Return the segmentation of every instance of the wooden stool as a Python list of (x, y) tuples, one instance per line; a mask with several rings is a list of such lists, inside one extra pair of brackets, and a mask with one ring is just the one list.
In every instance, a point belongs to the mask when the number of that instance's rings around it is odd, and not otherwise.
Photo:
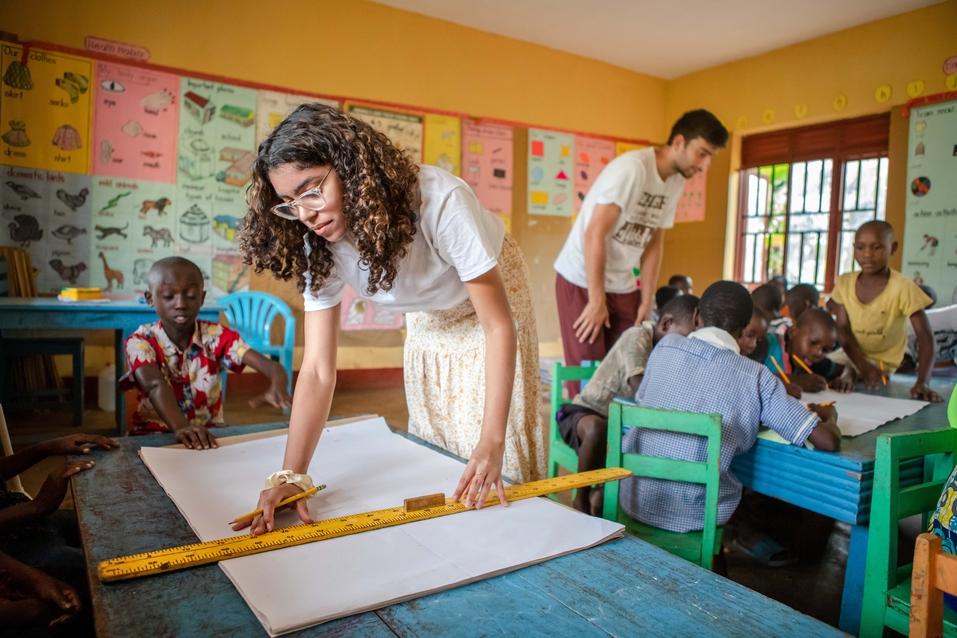
[[(7, 383), (7, 371), (13, 359), (31, 355), (68, 355), (72, 356), (73, 382), (71, 397), (73, 405), (73, 424), (78, 427), (82, 424), (84, 404), (84, 341), (82, 337), (11, 337), (0, 335), (0, 392), (5, 398), (9, 398)], [(54, 395), (61, 399), (62, 390), (58, 389), (29, 391), (28, 395), (37, 397)], [(4, 402), (9, 405), (9, 401)]]

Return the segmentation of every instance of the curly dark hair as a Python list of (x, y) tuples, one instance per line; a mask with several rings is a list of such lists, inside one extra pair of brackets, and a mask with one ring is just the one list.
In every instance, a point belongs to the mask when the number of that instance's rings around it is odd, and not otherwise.
[(397, 263), (406, 255), (416, 230), (418, 191), (418, 167), (384, 135), (362, 121), (331, 107), (317, 103), (301, 105), (291, 114), (260, 144), (247, 197), (249, 208), (240, 225), (239, 242), (244, 263), (252, 266), (257, 273), (267, 270), (284, 281), (296, 276), (299, 292), (304, 291), (308, 282), (311, 293), (318, 292), (333, 268), (332, 255), (324, 238), (307, 232), (300, 222), (281, 218), (271, 213), (270, 208), (282, 202), (269, 181), (269, 172), (287, 163), (300, 168), (331, 165), (343, 183), (343, 213), (358, 250), (360, 267), (369, 271), (367, 294), (390, 290), (397, 274)]

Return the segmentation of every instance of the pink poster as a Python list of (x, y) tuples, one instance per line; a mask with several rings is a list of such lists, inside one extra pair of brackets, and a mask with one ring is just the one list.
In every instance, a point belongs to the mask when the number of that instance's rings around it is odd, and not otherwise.
[(97, 175), (172, 183), (176, 182), (176, 148), (178, 132), (178, 108), (179, 78), (173, 75), (128, 66), (97, 62), (95, 79), (93, 173)]
[(574, 143), (575, 169), (574, 182), (575, 195), (573, 199), (573, 212), (578, 213), (582, 203), (591, 186), (601, 171), (616, 155), (615, 142), (581, 136), (576, 136)]
[(707, 177), (705, 173), (699, 172), (692, 178), (686, 181), (683, 193), (678, 203), (675, 215), (675, 223), (703, 221), (705, 218), (705, 193)]
[(511, 127), (494, 124), (485, 124), (463, 121), (462, 132), (462, 177), (473, 189), (484, 207), (500, 215), (510, 216), (512, 207), (513, 132)]
[(404, 314), (392, 311), (375, 304), (371, 301), (357, 295), (353, 288), (347, 285), (343, 289), (341, 304), (341, 315), (340, 324), (342, 330), (388, 330), (401, 328), (404, 321)]

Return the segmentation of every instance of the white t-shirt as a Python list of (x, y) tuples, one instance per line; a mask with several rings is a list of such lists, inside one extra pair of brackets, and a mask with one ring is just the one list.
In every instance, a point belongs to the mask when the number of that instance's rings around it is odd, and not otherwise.
[(339, 241), (326, 244), (332, 253), (334, 268), (314, 296), (308, 289), (308, 273), (304, 302), (305, 312), (332, 308), (340, 303), (343, 284), (349, 284), (360, 296), (397, 312), (408, 312), (449, 309), (464, 301), (468, 295), (463, 283), (486, 273), (495, 266), (503, 244), (505, 231), (503, 222), (483, 208), (466, 182), (448, 172), (433, 166), (421, 165), (419, 175), (421, 206), (416, 224), (417, 231), (405, 257), (400, 261), (391, 291), (380, 290), (373, 296), (367, 295), (368, 272), (359, 267), (359, 254), (348, 234)]
[(606, 241), (605, 292), (620, 293), (631, 293), (638, 287), (631, 269), (640, 263), (641, 256), (655, 229), (673, 227), (676, 207), (684, 187), (685, 179), (679, 172), (663, 181), (657, 171), (654, 148), (650, 147), (625, 153), (611, 161), (599, 175), (583, 201), (580, 213), (554, 265), (555, 270), (570, 283), (587, 289), (584, 247), (586, 229), (597, 204), (616, 204), (622, 211)]

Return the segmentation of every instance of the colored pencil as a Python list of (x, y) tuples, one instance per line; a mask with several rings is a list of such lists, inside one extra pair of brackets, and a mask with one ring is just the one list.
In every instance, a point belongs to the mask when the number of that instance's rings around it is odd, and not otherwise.
[(789, 378), (786, 374), (781, 366), (773, 355), (771, 355), (770, 359), (773, 365), (782, 379), (783, 379), (785, 383), (790, 384), (791, 382)]
[[(310, 497), (326, 487), (323, 485), (319, 485), (284, 499), (276, 506), (276, 510), (282, 507), (301, 499)], [(238, 517), (227, 524), (231, 525), (240, 522), (252, 521), (256, 517), (263, 513), (263, 509), (258, 509)]]
[(794, 354), (791, 355), (793, 361), (799, 365), (807, 374), (812, 375), (814, 374), (808, 365), (801, 358)]
[(882, 382), (885, 385), (889, 384), (888, 383), (888, 379), (884, 372), (885, 371), (883, 361), (879, 359), (879, 367), (881, 372), (881, 376)]

